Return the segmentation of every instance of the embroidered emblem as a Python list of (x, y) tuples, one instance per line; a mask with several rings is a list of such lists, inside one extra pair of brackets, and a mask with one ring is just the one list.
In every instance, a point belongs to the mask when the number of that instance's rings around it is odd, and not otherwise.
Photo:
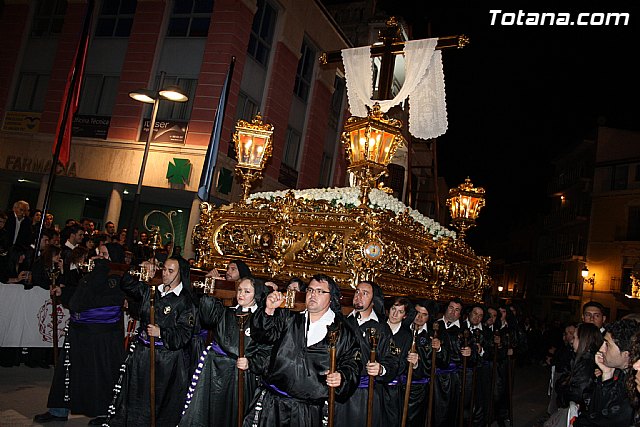
[(245, 330), (245, 335), (248, 337), (252, 336), (250, 334), (250, 329), (248, 326)]
[(190, 314), (188, 318), (188, 323), (190, 327), (193, 327), (195, 324), (195, 318), (193, 314)]
[(419, 341), (419, 345), (424, 346), (426, 345), (427, 341), (426, 337), (420, 337)]
[(171, 306), (165, 306), (163, 310), (163, 312), (166, 316), (167, 315), (171, 312)]
[(109, 288), (113, 289), (114, 288), (117, 286), (118, 286), (119, 280), (116, 278), (110, 278), (107, 283), (108, 283)]
[(354, 355), (354, 360), (357, 361), (361, 361), (361, 355), (359, 350), (357, 350)]

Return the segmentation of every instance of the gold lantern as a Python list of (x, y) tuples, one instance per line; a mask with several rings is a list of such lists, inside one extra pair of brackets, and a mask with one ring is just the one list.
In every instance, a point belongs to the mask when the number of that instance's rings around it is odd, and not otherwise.
[(452, 225), (458, 229), (460, 233), (460, 237), (463, 239), (467, 230), (475, 225), (475, 221), (479, 214), (481, 208), (485, 206), (485, 190), (479, 187), (475, 189), (468, 176), (463, 183), (456, 188), (449, 189), (449, 196), (446, 201), (447, 206), (449, 207), (452, 219)]
[(404, 141), (402, 134), (402, 122), (396, 119), (387, 119), (380, 110), (380, 106), (376, 102), (366, 118), (356, 117), (349, 118), (342, 134), (342, 142), (344, 146), (348, 165), (348, 170), (355, 178), (355, 185), (361, 186), (361, 205), (367, 205), (370, 189), (376, 187), (376, 181), (387, 172), (387, 167), (398, 148)]
[(262, 117), (259, 112), (250, 123), (243, 120), (237, 121), (233, 137), (238, 161), (235, 168), (236, 173), (241, 176), (243, 189), (243, 200), (247, 199), (253, 181), (257, 180), (262, 177), (262, 173), (266, 163), (272, 153), (272, 137), (274, 127), (270, 124), (262, 122)]

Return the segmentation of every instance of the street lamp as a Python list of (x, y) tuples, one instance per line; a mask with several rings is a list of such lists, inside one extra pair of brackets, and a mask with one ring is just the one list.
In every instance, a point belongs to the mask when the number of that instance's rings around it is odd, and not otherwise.
[(273, 125), (262, 122), (262, 116), (258, 112), (251, 123), (239, 119), (236, 124), (236, 129), (233, 136), (238, 161), (235, 168), (236, 172), (242, 178), (243, 194), (243, 200), (247, 200), (252, 182), (260, 178), (267, 161), (270, 157), (272, 153), (272, 137), (274, 129)]
[(464, 239), (465, 233), (468, 229), (475, 225), (475, 221), (479, 214), (481, 208), (485, 206), (485, 189), (480, 187), (475, 188), (471, 182), (470, 178), (466, 177), (465, 182), (456, 187), (449, 190), (449, 196), (446, 201), (447, 206), (449, 207), (453, 225), (459, 230), (461, 239)]
[(185, 102), (189, 99), (178, 86), (172, 85), (163, 88), (164, 84), (165, 72), (161, 70), (159, 86), (161, 89), (158, 91), (147, 89), (140, 89), (130, 92), (129, 95), (134, 100), (148, 104), (153, 104), (151, 118), (140, 171), (139, 175), (138, 182), (133, 204), (132, 212), (127, 233), (127, 237), (126, 241), (128, 248), (132, 249), (133, 245), (133, 237), (135, 222), (138, 214), (143, 180), (150, 147), (153, 137), (153, 133), (160, 101), (165, 100), (175, 102)]
[(593, 300), (593, 296), (596, 278), (595, 272), (590, 278), (589, 275), (589, 271), (586, 265), (585, 266), (581, 271), (581, 275), (583, 279), (583, 284), (587, 284), (591, 286), (591, 300)]

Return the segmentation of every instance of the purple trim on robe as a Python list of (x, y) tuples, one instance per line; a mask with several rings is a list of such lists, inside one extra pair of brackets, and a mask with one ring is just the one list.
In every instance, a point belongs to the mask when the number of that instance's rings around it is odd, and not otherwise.
[[(407, 380), (407, 376), (405, 375), (401, 375), (400, 377), (395, 379), (388, 384), (390, 386), (396, 386), (401, 383), (402, 384), (406, 384)], [(427, 378), (419, 379), (416, 380), (412, 379), (411, 384), (428, 384), (430, 380), (428, 377)]]
[(448, 367), (449, 368), (439, 369), (441, 368), (436, 368), (436, 374), (438, 375), (443, 374), (447, 374), (456, 373), (458, 370), (458, 366), (454, 363), (450, 363)]
[[(150, 345), (150, 340), (147, 340), (149, 339), (143, 337), (142, 334), (139, 334), (138, 336), (138, 340), (144, 344), (148, 346)], [(155, 347), (160, 347), (164, 346), (162, 339), (156, 337), (155, 342)], [(145, 337), (147, 336), (146, 332), (144, 333)]]
[(277, 387), (274, 385), (263, 381), (263, 385), (270, 390), (284, 397), (290, 398), (292, 397), (285, 392), (281, 390)]
[(122, 312), (121, 306), (108, 306), (104, 307), (101, 307), (85, 310), (81, 312), (72, 312), (70, 315), (70, 321), (74, 323), (87, 324), (110, 324), (118, 322), (121, 318)]
[(360, 382), (358, 386), (358, 388), (367, 388), (369, 384), (369, 376), (361, 376), (360, 378)]
[(215, 351), (219, 355), (228, 357), (228, 355), (226, 353), (220, 346), (216, 341), (212, 341), (210, 345), (211, 346), (211, 350)]

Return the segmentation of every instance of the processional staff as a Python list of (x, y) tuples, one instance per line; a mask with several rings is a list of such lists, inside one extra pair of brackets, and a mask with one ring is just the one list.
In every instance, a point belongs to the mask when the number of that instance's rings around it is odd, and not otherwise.
[[(367, 414), (367, 421), (366, 423), (367, 427), (372, 427), (373, 413), (374, 392), (375, 380), (375, 375), (369, 375), (368, 391)], [(370, 353), (369, 362), (374, 363), (376, 360), (377, 347), (379, 338), (377, 330), (374, 328), (369, 328), (369, 335)]]
[[(329, 347), (328, 347), (330, 359), (329, 375), (336, 371), (336, 348), (339, 335), (339, 330), (340, 326), (336, 321), (331, 325), (327, 326), (328, 331), (327, 336)], [(335, 398), (335, 387), (329, 387), (328, 406), (328, 427), (334, 427)]]
[(54, 365), (57, 365), (59, 340), (58, 333), (58, 305), (56, 291), (55, 292), (56, 285), (56, 281), (60, 273), (60, 271), (55, 264), (47, 271), (49, 277), (51, 281), (50, 290), (51, 299), (52, 303), (52, 333), (53, 351)]
[(497, 374), (497, 355), (500, 343), (500, 334), (499, 330), (495, 330), (494, 335), (492, 369), (491, 382), (489, 411), (487, 419), (487, 427), (491, 426), (493, 419), (494, 410), (495, 402), (495, 386)]
[[(409, 363), (407, 375), (403, 407), (401, 426), (405, 427), (406, 425), (408, 414), (408, 408), (413, 369), (413, 363)], [(416, 353), (416, 341), (419, 329), (419, 327), (414, 324), (412, 343), (409, 353)]]
[(513, 350), (509, 332), (505, 332), (505, 343), (507, 347), (507, 363), (508, 385), (508, 394), (509, 414), (509, 418), (510, 426), (513, 427), (513, 414), (512, 389), (513, 385), (512, 383), (513, 379), (512, 364), (512, 356)]
[[(469, 419), (469, 427), (471, 427), (473, 423), (473, 411), (474, 407), (476, 386), (477, 378), (477, 365), (482, 362), (479, 358), (478, 360), (474, 365), (472, 369), (472, 378), (471, 401), (471, 413)], [(480, 329), (475, 329), (472, 334), (472, 344), (475, 345), (479, 344), (480, 340)]]
[(431, 427), (432, 423), (433, 411), (434, 389), (436, 370), (436, 352), (433, 348), (433, 340), (439, 339), (439, 325), (436, 321), (433, 325), (434, 334), (432, 339), (431, 358), (431, 365), (429, 385), (428, 408), (425, 424), (426, 427)]
[[(151, 427), (155, 427), (156, 420), (155, 389), (155, 336), (149, 334), (150, 364), (150, 423)], [(141, 280), (148, 283), (150, 287), (150, 316), (149, 320), (151, 325), (155, 325), (155, 297), (156, 291), (155, 286), (151, 283), (152, 275), (146, 267), (141, 267), (140, 276)], [(155, 262), (155, 256), (154, 258), (154, 264)]]
[[(459, 411), (459, 426), (463, 426), (464, 422), (464, 403), (466, 383), (468, 356), (463, 356), (462, 379), (460, 400)], [(463, 347), (469, 347), (469, 343), (470, 333), (468, 329), (463, 330)]]
[[(244, 416), (244, 370), (238, 368), (237, 400), (238, 404), (237, 405), (237, 423), (238, 427), (242, 427)], [(238, 324), (239, 334), (238, 358), (244, 358), (245, 356), (244, 342), (245, 332), (245, 323), (251, 312), (243, 312), (240, 305), (236, 310), (236, 319)]]

